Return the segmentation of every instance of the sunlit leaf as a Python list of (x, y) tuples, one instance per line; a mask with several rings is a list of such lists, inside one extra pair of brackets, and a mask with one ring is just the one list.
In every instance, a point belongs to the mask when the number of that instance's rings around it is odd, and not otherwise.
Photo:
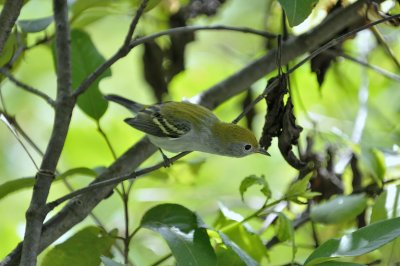
[(312, 207), (310, 217), (314, 222), (330, 224), (341, 223), (348, 221), (353, 219), (363, 212), (367, 206), (367, 198), (365, 194), (355, 194), (357, 195), (338, 196), (326, 202)]
[(90, 226), (83, 229), (75, 234), (64, 242), (57, 245), (48, 252), (44, 258), (42, 264), (44, 266), (68, 266), (72, 265), (77, 266), (97, 266), (101, 264), (100, 256), (110, 254), (110, 250), (116, 239), (117, 230), (113, 230), (111, 233), (104, 232), (101, 228)]
[(316, 265), (316, 264), (327, 260), (331, 258), (346, 256), (358, 256), (372, 251), (392, 241), (400, 236), (400, 217), (378, 222), (367, 226), (345, 235), (338, 239), (330, 239), (317, 248), (306, 260), (305, 265)]
[(245, 264), (247, 266), (258, 266), (258, 263), (243, 250), (234, 242), (230, 240), (230, 239), (228, 236), (221, 232), (219, 232), (220, 236), (222, 240), (225, 245), (233, 250), (240, 258)]
[[(371, 214), (371, 223), (373, 223), (390, 218), (400, 217), (400, 185), (395, 186), (393, 185), (391, 186), (387, 186), (385, 191), (381, 193), (375, 201)], [(396, 239), (396, 240), (380, 248), (380, 252), (382, 253), (382, 265), (391, 265), (400, 260), (400, 253), (396, 251), (400, 250), (400, 239)]]
[(400, 185), (395, 186), (387, 186), (385, 191), (383, 191), (375, 201), (375, 203), (372, 209), (371, 216), (371, 223), (390, 218), (400, 217)]
[(163, 204), (155, 207), (146, 212), (141, 221), (141, 227), (147, 228), (159, 233), (166, 241), (179, 265), (216, 265), (216, 256), (211, 246), (207, 232), (204, 226), (195, 213), (180, 205), (174, 204)]
[(295, 26), (303, 22), (310, 14), (318, 0), (278, 0), (281, 5), (282, 6), (286, 13), (287, 18), (291, 27)]
[[(74, 29), (71, 33), (71, 37), (72, 41), (71, 45), (72, 55), (72, 86), (75, 90), (81, 83), (85, 79), (100, 65), (105, 62), (104, 58), (98, 51), (88, 34), (82, 31)], [(78, 105), (87, 115), (96, 120), (100, 119), (107, 109), (108, 103), (100, 92), (99, 85), (100, 80), (111, 75), (111, 70), (108, 69), (98, 78), (92, 83), (85, 93), (82, 94), (78, 99)]]
[(20, 27), (23, 32), (30, 33), (39, 32), (45, 30), (53, 21), (53, 17), (51, 16), (49, 17), (41, 18), (37, 19), (21, 20), (17, 21), (18, 26)]
[(220, 213), (214, 223), (214, 228), (223, 232), (229, 239), (237, 244), (239, 248), (246, 252), (249, 255), (256, 261), (260, 262), (262, 258), (267, 257), (267, 251), (259, 235), (255, 234), (251, 228), (248, 224), (244, 224), (238, 223), (244, 219), (241, 215), (229, 209), (221, 203), (219, 203)]
[(316, 192), (312, 192), (308, 190), (308, 185), (312, 175), (310, 174), (305, 177), (291, 184), (288, 189), (286, 193), (286, 198), (291, 201), (301, 204), (305, 202), (300, 201), (299, 198), (311, 199), (312, 198), (320, 194)]
[(242, 199), (243, 202), (244, 200), (244, 194), (249, 187), (256, 185), (260, 185), (263, 187), (259, 190), (268, 198), (272, 197), (271, 196), (271, 192), (269, 188), (267, 181), (266, 183), (264, 176), (260, 177), (253, 175), (251, 175), (242, 180), (242, 181), (239, 188)]

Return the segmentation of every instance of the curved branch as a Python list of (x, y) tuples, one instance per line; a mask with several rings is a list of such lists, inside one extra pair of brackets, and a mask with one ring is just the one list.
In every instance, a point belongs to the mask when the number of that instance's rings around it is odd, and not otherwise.
[(163, 31), (140, 38), (132, 41), (125, 46), (121, 47), (114, 55), (101, 65), (83, 81), (81, 85), (77, 89), (74, 93), (74, 96), (78, 96), (86, 91), (92, 82), (93, 82), (117, 61), (126, 55), (119, 51), (123, 50), (127, 53), (135, 47), (141, 44), (146, 43), (163, 36), (168, 36), (194, 32), (202, 30), (222, 30), (238, 32), (257, 35), (262, 37), (269, 38), (275, 38), (276, 35), (263, 31), (256, 30), (244, 27), (237, 27), (217, 25), (215, 26), (189, 26), (173, 28), (168, 30)]
[(55, 103), (53, 99), (46, 94), (33, 87), (26, 84), (18, 80), (8, 71), (5, 68), (1, 67), (0, 68), (0, 73), (7, 77), (9, 80), (22, 89), (23, 89), (43, 99), (49, 104), (53, 107), (54, 107)]

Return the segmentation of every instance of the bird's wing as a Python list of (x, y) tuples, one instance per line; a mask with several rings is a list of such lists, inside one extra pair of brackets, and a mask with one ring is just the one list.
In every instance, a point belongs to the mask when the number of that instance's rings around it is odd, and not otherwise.
[(190, 131), (191, 127), (190, 123), (187, 121), (182, 119), (176, 120), (169, 119), (161, 114), (160, 109), (158, 105), (152, 105), (139, 112), (136, 117), (132, 118), (125, 119), (125, 122), (137, 129), (151, 135), (159, 137), (163, 137), (178, 138), (184, 135)]

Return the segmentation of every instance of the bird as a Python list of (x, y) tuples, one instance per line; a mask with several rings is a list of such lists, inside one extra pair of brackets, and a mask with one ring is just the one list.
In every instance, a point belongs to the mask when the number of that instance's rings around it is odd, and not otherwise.
[(261, 148), (253, 132), (236, 124), (223, 122), (210, 110), (200, 105), (188, 102), (180, 102), (170, 101), (149, 105), (145, 105), (114, 94), (109, 94), (104, 96), (107, 100), (120, 104), (130, 110), (136, 116), (123, 120), (128, 124), (134, 128), (147, 134), (150, 141), (159, 148), (163, 156), (164, 161), (168, 159), (161, 150), (165, 150), (174, 153), (190, 151), (197, 151), (224, 156), (233, 157), (242, 157), (256, 153), (270, 155), (265, 149)]

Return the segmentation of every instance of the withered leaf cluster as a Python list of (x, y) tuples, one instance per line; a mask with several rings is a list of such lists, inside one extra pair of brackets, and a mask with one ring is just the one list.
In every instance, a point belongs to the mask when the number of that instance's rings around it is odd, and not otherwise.
[(288, 82), (286, 74), (269, 79), (267, 86), (270, 86), (278, 80), (277, 85), (272, 88), (266, 97), (267, 109), (267, 113), (265, 117), (265, 122), (261, 139), (260, 140), (260, 145), (267, 150), (271, 145), (272, 139), (277, 136), (278, 140), (278, 146), (282, 155), (291, 166), (297, 169), (302, 169), (305, 165), (295, 154), (292, 149), (293, 145), (297, 145), (302, 129), (302, 127), (296, 124), (296, 118), (293, 112), (293, 104), (289, 96), (285, 103), (284, 96), (288, 91), (287, 86)]

